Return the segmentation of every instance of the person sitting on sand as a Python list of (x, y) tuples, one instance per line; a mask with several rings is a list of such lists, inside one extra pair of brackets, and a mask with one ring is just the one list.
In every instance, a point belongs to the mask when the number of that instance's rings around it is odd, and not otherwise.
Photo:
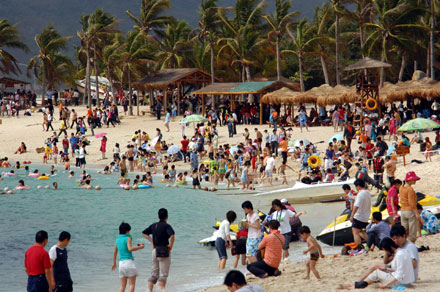
[(425, 230), (428, 234), (434, 234), (439, 233), (440, 227), (440, 222), (438, 218), (430, 211), (429, 210), (425, 210), (422, 208), (424, 207), (419, 204), (417, 204), (417, 208), (419, 215), (420, 213), (420, 217), (419, 221), (420, 227), (418, 230), (419, 236), (421, 236), (421, 229)]
[(247, 268), (249, 272), (260, 278), (265, 278), (269, 276), (277, 276), (281, 274), (281, 273), (278, 269), (282, 256), (282, 249), (285, 241), (284, 236), (280, 234), (278, 230), (280, 223), (275, 220), (271, 220), (269, 223), (270, 234), (264, 237), (258, 246), (260, 250), (265, 249), (264, 255), (264, 259), (254, 262), (248, 265)]
[(224, 281), (224, 285), (226, 285), (229, 291), (234, 292), (264, 292), (264, 291), (260, 286), (256, 285), (249, 285), (247, 284), (245, 276), (240, 271), (236, 270), (230, 270), (225, 277)]
[(314, 237), (313, 238), (310, 234), (311, 232), (308, 226), (302, 226), (300, 229), (300, 234), (302, 238), (306, 241), (308, 245), (308, 249), (303, 252), (303, 254), (311, 253), (310, 254), (310, 259), (308, 259), (306, 263), (307, 269), (306, 275), (305, 279), (309, 280), (310, 278), (310, 271), (312, 271), (318, 280), (320, 277), (319, 273), (316, 269), (316, 264), (319, 258), (323, 258), (325, 257), (322, 251), (321, 247)]
[(380, 287), (381, 289), (389, 287), (407, 286), (415, 281), (413, 268), (410, 254), (404, 248), (400, 248), (391, 238), (384, 238), (379, 247), (384, 250), (388, 256), (394, 255), (390, 266), (386, 265), (378, 265), (375, 267), (369, 269), (355, 284), (343, 285), (340, 286), (341, 289), (363, 289), (373, 283), (380, 282)]
[(18, 154), (16, 153), (22, 154), (27, 152), (27, 148), (24, 142), (21, 142), (20, 146), (18, 148), (14, 154)]
[(373, 251), (376, 246), (379, 247), (382, 240), (387, 237), (390, 237), (390, 227), (387, 222), (383, 221), (382, 220), (382, 213), (378, 212), (374, 212), (372, 215), (372, 222), (367, 225), (366, 230), (368, 238), (367, 242), (367, 246), (371, 252), (372, 251)]

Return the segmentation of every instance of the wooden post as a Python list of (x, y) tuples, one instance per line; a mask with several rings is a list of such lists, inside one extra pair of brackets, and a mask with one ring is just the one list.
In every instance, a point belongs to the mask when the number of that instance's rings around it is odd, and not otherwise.
[[(259, 101), (260, 105), (260, 125), (263, 125), (263, 105), (261, 101), (261, 98), (260, 99), (260, 103)], [(259, 96), (261, 97), (261, 95)]]
[(154, 111), (153, 110), (153, 89), (151, 88), (150, 87), (149, 96), (150, 112)]
[(205, 96), (206, 95), (202, 94), (202, 116), (205, 116)]
[(164, 93), (164, 98), (163, 105), (164, 113), (166, 114), (168, 107), (167, 109), (168, 97), (168, 88), (165, 88)]

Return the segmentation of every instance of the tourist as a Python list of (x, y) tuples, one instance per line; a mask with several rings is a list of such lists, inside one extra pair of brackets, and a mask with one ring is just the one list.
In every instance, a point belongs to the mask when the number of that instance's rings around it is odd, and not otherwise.
[(417, 204), (417, 209), (419, 213), (420, 217), (420, 226), (418, 234), (418, 236), (421, 236), (421, 230), (425, 230), (428, 234), (435, 234), (439, 233), (440, 227), (440, 221), (432, 212), (428, 210), (424, 210), (423, 208), (424, 207), (419, 204)]
[(321, 247), (314, 237), (310, 236), (311, 232), (308, 226), (302, 226), (300, 229), (300, 234), (301, 238), (307, 242), (308, 247), (309, 248), (302, 253), (305, 254), (310, 253), (310, 259), (308, 259), (306, 263), (307, 269), (306, 275), (305, 279), (309, 280), (310, 278), (310, 271), (312, 271), (317, 279), (321, 279), (319, 273), (316, 269), (316, 264), (320, 257), (323, 258), (325, 257), (322, 251)]
[(345, 183), (342, 187), (343, 190), (346, 195), (344, 196), (345, 202), (345, 206), (346, 210), (350, 210), (350, 214), (351, 214), (351, 210), (353, 210), (353, 206), (355, 199), (355, 198), (357, 195), (357, 193), (351, 189), (350, 185), (346, 184)]
[(408, 240), (408, 234), (406, 229), (401, 225), (395, 224), (390, 231), (390, 235), (392, 239), (396, 244), (396, 245), (405, 250), (409, 253), (412, 262), (412, 266), (414, 274), (414, 282), (416, 282), (418, 278), (418, 272), (420, 264), (417, 246), (412, 242)]
[(55, 288), (55, 282), (53, 278), (52, 268), (48, 252), (44, 249), (48, 242), (48, 234), (45, 230), (41, 230), (36, 233), (35, 238), (35, 244), (26, 251), (25, 256), (24, 262), (25, 266), (25, 270), (28, 276), (27, 289), (28, 292), (52, 292)]
[[(276, 166), (275, 153), (274, 153), (266, 159), (265, 174), (268, 180), (270, 185), (272, 185), (273, 177), (273, 173), (274, 169)], [(262, 183), (261, 181), (262, 185), (264, 181), (264, 178), (262, 178)]]
[(394, 180), (396, 168), (396, 162), (391, 159), (391, 156), (386, 156), (385, 159), (385, 163), (384, 168), (385, 168), (389, 184), (392, 185), (392, 183)]
[(277, 132), (275, 128), (272, 135), (270, 135), (271, 153), (274, 154), (276, 155), (274, 156), (278, 156), (278, 151), (279, 139), (279, 135), (278, 137)]
[(230, 292), (264, 292), (264, 291), (260, 286), (254, 285), (249, 285), (247, 284), (245, 276), (240, 271), (236, 270), (230, 270), (226, 275), (223, 284), (227, 286), (227, 287)]
[(348, 151), (350, 152), (352, 151), (351, 147), (351, 143), (356, 133), (355, 129), (354, 128), (351, 124), (352, 123), (348, 122), (347, 123), (344, 129), (343, 136), (346, 139), (347, 143)]
[(142, 232), (142, 234), (147, 240), (151, 242), (153, 246), (152, 263), (152, 269), (150, 278), (148, 280), (148, 288), (150, 292), (152, 292), (155, 284), (159, 282), (160, 289), (165, 290), (167, 280), (171, 263), (171, 252), (174, 245), (175, 235), (173, 228), (167, 223), (168, 219), (168, 213), (167, 209), (161, 208), (158, 212), (159, 221), (151, 225)]
[(402, 185), (402, 181), (398, 179), (392, 181), (391, 186), (388, 191), (386, 201), (388, 214), (395, 222), (398, 218), (398, 210), (400, 210), (399, 199), (399, 190)]
[(103, 136), (101, 142), (100, 150), (102, 157), (101, 155), (101, 160), (107, 159), (106, 158), (105, 156), (106, 152), (106, 146), (107, 140), (106, 136)]
[(417, 196), (412, 186), (420, 179), (415, 173), (414, 171), (411, 171), (406, 174), (404, 186), (400, 187), (399, 191), (401, 210), (401, 223), (402, 225), (408, 233), (408, 239), (413, 242), (417, 241), (416, 240), (418, 227), (418, 223), (416, 223), (420, 221), (420, 216), (417, 210)]
[(248, 229), (248, 236), (246, 244), (246, 256), (249, 264), (254, 262), (257, 260), (256, 256), (259, 244), (261, 240), (261, 232), (260, 219), (257, 212), (254, 212), (252, 203), (250, 201), (246, 201), (242, 203), (242, 208), (246, 215), (246, 221), (243, 227)]
[(171, 131), (170, 130), (169, 125), (171, 121), (171, 114), (170, 110), (167, 110), (167, 112), (165, 118), (165, 122), (164, 124), (167, 129), (167, 132)]
[(372, 217), (372, 221), (368, 224), (366, 228), (366, 232), (368, 237), (367, 244), (369, 251), (373, 251), (375, 247), (379, 247), (380, 246), (380, 242), (386, 237), (390, 237), (390, 227), (388, 223), (383, 221), (382, 220), (382, 213), (378, 212), (373, 212)]
[(49, 251), (50, 260), (53, 268), (53, 272), (55, 283), (55, 292), (69, 292), (73, 291), (73, 281), (72, 281), (67, 261), (68, 257), (67, 246), (69, 245), (71, 237), (70, 233), (66, 231), (62, 231), (59, 236), (57, 244), (51, 247)]
[(357, 179), (354, 183), (358, 192), (354, 203), (352, 212), (350, 218), (351, 223), (352, 221), (352, 231), (357, 250), (362, 249), (361, 244), (361, 239), (367, 241), (368, 237), (364, 229), (367, 227), (370, 215), (371, 203), (371, 195), (368, 190), (364, 181)]
[(234, 211), (228, 211), (226, 214), (226, 219), (221, 222), (218, 230), (217, 237), (215, 242), (215, 246), (218, 253), (219, 258), (218, 265), (218, 269), (221, 270), (225, 269), (227, 258), (227, 253), (226, 248), (233, 246), (231, 237), (230, 226), (235, 220), (237, 216)]
[(278, 268), (282, 258), (282, 250), (285, 240), (278, 230), (280, 226), (279, 222), (275, 220), (271, 220), (268, 225), (269, 225), (270, 234), (264, 237), (257, 247), (261, 250), (264, 249), (264, 258), (255, 262), (251, 263), (247, 266), (248, 271), (256, 276), (260, 278), (265, 278), (269, 276), (277, 276), (281, 274)]
[(307, 121), (307, 117), (306, 112), (304, 108), (300, 108), (299, 115), (299, 123), (301, 132), (302, 134), (302, 128), (305, 127), (308, 132), (309, 130), (308, 131)]

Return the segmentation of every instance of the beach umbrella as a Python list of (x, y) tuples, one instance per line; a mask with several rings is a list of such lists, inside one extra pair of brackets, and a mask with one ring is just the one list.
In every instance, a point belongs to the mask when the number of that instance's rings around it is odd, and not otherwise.
[(401, 132), (420, 131), (429, 129), (440, 128), (440, 125), (435, 122), (435, 121), (423, 118), (418, 118), (411, 120), (403, 124), (397, 131)]
[(158, 136), (154, 138), (153, 138), (151, 142), (152, 147), (153, 146), (156, 145), (159, 139), (159, 136)]
[(229, 150), (230, 153), (233, 154), (238, 151), (238, 146), (232, 146)]
[(344, 136), (343, 138), (343, 134), (339, 133), (340, 134), (336, 134), (329, 139), (329, 143), (334, 141), (332, 140), (336, 138), (336, 142), (337, 141), (343, 140)]
[(182, 123), (192, 123), (207, 122), (210, 120), (200, 115), (196, 115), (194, 114), (187, 117), (186, 117), (179, 122)]
[(394, 145), (390, 145), (387, 151), (387, 156), (390, 156), (395, 149), (395, 146)]
[(101, 138), (108, 135), (106, 134), (108, 133), (102, 132), (95, 135), (96, 138)]
[(179, 146), (177, 145), (173, 145), (169, 147), (167, 151), (168, 156), (169, 155), (172, 155), (177, 154), (181, 150)]
[(306, 139), (297, 139), (299, 140), (296, 140), (292, 141), (294, 140), (289, 141), (288, 146), (291, 147), (300, 147), (300, 142), (303, 141), (304, 146), (306, 146), (310, 144), (310, 141)]

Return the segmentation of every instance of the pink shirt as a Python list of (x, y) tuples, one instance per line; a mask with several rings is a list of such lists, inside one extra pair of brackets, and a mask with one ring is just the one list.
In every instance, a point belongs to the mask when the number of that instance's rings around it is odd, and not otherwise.
[(393, 211), (391, 204), (392, 201), (394, 205), (397, 214), (398, 209), (399, 199), (397, 190), (395, 186), (393, 186), (389, 189), (388, 193), (386, 201), (387, 201), (387, 207), (388, 213), (390, 216), (394, 214)]
[[(248, 238), (260, 238), (261, 236), (261, 229), (259, 228), (249, 227), (248, 230)], [(256, 224), (256, 221), (260, 219), (257, 213), (253, 211), (252, 215), (247, 214), (246, 216), (247, 220), (250, 224)]]

